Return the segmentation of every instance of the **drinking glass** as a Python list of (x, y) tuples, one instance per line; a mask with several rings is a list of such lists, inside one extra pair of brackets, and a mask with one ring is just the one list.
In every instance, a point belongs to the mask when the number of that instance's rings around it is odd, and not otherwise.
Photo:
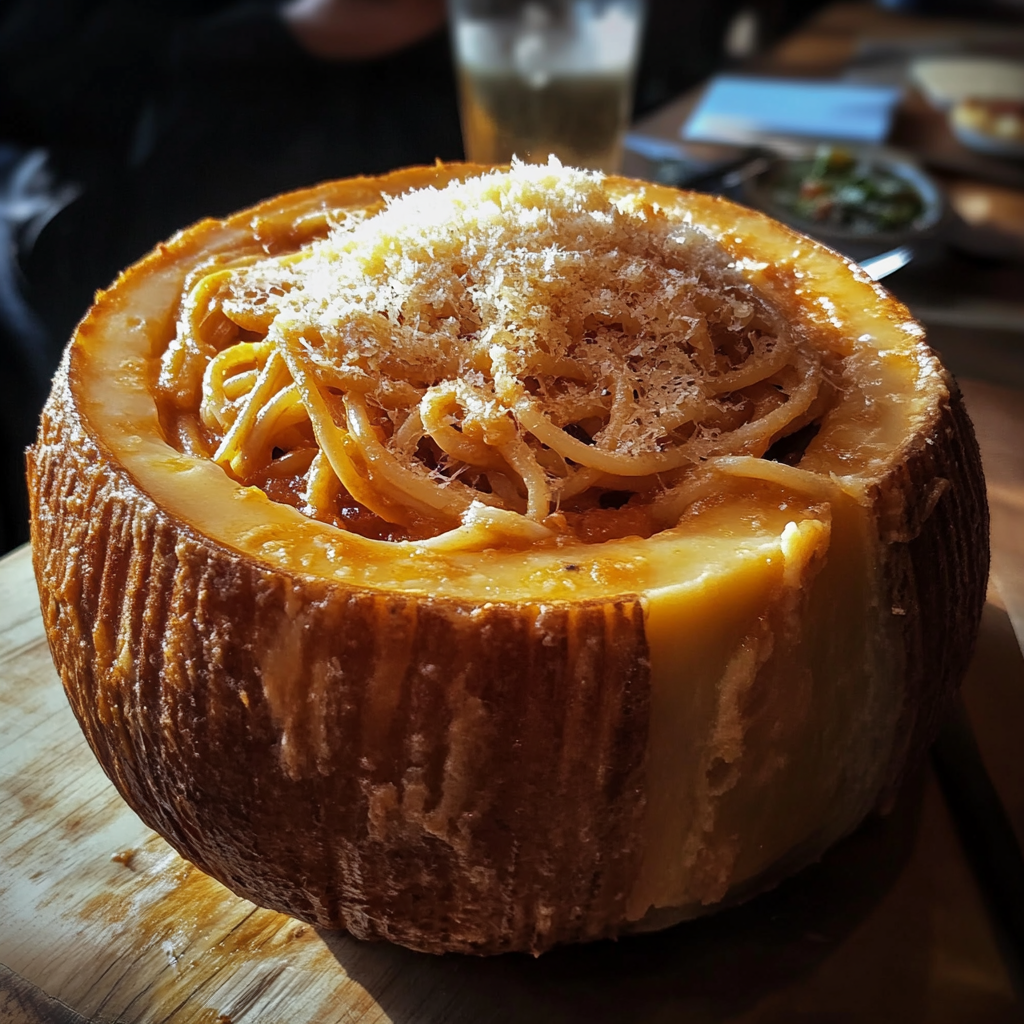
[(623, 137), (629, 118), (643, 16), (643, 0), (448, 0), (455, 61), (459, 82), (462, 128), (467, 160), (483, 163), (508, 163), (514, 154), (525, 161), (545, 162), (552, 153), (565, 164), (614, 173), (621, 166)]

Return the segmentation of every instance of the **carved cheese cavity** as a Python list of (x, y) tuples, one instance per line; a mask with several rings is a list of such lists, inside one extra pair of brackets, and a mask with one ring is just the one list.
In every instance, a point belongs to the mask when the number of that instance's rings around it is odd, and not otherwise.
[(373, 539), (421, 542), (421, 549), (454, 552), (648, 536), (675, 525), (682, 510), (733, 471), (723, 456), (763, 456), (774, 441), (815, 424), (832, 404), (844, 354), (795, 329), (712, 235), (639, 194), (610, 194), (601, 175), (530, 164), (400, 196), (374, 214), (337, 212), (322, 236), (277, 255), (219, 255), (191, 271), (174, 336), (163, 355), (157, 394), (167, 435), (182, 452), (210, 458), (234, 479), (294, 506), (309, 517)]
[[(927, 410), (925, 395), (935, 371), (915, 354), (917, 326), (878, 313), (879, 295), (828, 254), (794, 248), (792, 235), (764, 233), (759, 217), (730, 208), (723, 226), (714, 200), (605, 179), (601, 201), (593, 176), (552, 168), (526, 168), (442, 185), (384, 203), (376, 190), (333, 207), (279, 211), (250, 222), (237, 218), (214, 234), (186, 233), (116, 296), (101, 321), (82, 324), (73, 367), (85, 413), (118, 459), (160, 507), (261, 563), (373, 589), (486, 601), (602, 600), (618, 594), (658, 594), (694, 579), (727, 572), (761, 544), (778, 542), (788, 525), (818, 518), (839, 493), (858, 502)], [(588, 382), (533, 374), (534, 392), (514, 376), (509, 411), (495, 401), (497, 420), (538, 465), (549, 493), (548, 512), (529, 513), (529, 486), (506, 465), (501, 473), (514, 508), (497, 508), (495, 495), (434, 470), (429, 485), (443, 495), (460, 486), (474, 497), (456, 520), (390, 527), (427, 533), (425, 539), (385, 540), (326, 523), (235, 479), (232, 468), (210, 459), (221, 442), (202, 433), (202, 376), (217, 357), (197, 347), (203, 330), (185, 336), (182, 325), (197, 310), (196, 289), (208, 296), (251, 266), (272, 277), (300, 263), (328, 294), (346, 244), (350, 261), (366, 256), (357, 232), (373, 237), (374, 214), (395, 222), (380, 235), (398, 246), (398, 211), (425, 207), (441, 225), (473, 190), (496, 197), (494, 212), (515, 188), (540, 203), (562, 205), (558, 217), (589, 225), (610, 260), (630, 247), (648, 252), (650, 274), (664, 258), (678, 278), (675, 296), (682, 309), (712, 294), (732, 312), (722, 314), (711, 303), (701, 317), (665, 317), (665, 334), (691, 370), (675, 398), (680, 406), (751, 364), (749, 345), (822, 365), (814, 408), (764, 437), (763, 421), (785, 411), (802, 384), (787, 383), (792, 365), (761, 382), (780, 404), (760, 418), (742, 391), (737, 404), (751, 418), (737, 426), (686, 425), (676, 443), (637, 435), (626, 422), (616, 439), (593, 427), (589, 448), (618, 459), (686, 455), (676, 469), (601, 482), (570, 498), (558, 490), (591, 470), (571, 456), (559, 462), (523, 423), (533, 411), (553, 422), (560, 400), (543, 407), (541, 384), (550, 394)], [(773, 440), (813, 414), (818, 427), (796, 468), (760, 458)], [(715, 372), (702, 374), (695, 348), (681, 336), (707, 322), (735, 348), (716, 355)], [(592, 347), (612, 357), (627, 335), (608, 323), (563, 348)], [(638, 383), (658, 381), (660, 334), (648, 338), (656, 359), (649, 380), (642, 361), (631, 368), (629, 351), (618, 366)], [(383, 448), (394, 442), (388, 405), (363, 402), (380, 421), (371, 425)], [(833, 297), (827, 316), (799, 281), (810, 272)], [(750, 343), (752, 317), (736, 332), (733, 314), (738, 306), (756, 307), (764, 327)], [(333, 386), (321, 388), (332, 404), (331, 426), (343, 431), (347, 417)], [(484, 355), (499, 363), (515, 358), (517, 350), (491, 344)], [(243, 342), (218, 311), (226, 352)], [(470, 385), (495, 392), (495, 379), (470, 368)], [(654, 388), (635, 407), (644, 411), (669, 398)], [(406, 469), (426, 481), (426, 466), (407, 452)], [(268, 449), (261, 483), (283, 457)], [(596, 381), (593, 393), (607, 404), (613, 390)], [(315, 372), (324, 372), (313, 346), (304, 357)], [(565, 316), (580, 323), (581, 292)], [(720, 391), (705, 403), (729, 406), (731, 395)], [(308, 478), (290, 496), (301, 503), (310, 490)], [(616, 301), (648, 301), (619, 287)], [(538, 349), (548, 336), (526, 332), (527, 342)], [(281, 304), (284, 289), (268, 287), (266, 294)], [(572, 272), (585, 275), (589, 260), (577, 259)], [(177, 391), (168, 374), (180, 359)], [(508, 233), (507, 222), (495, 212), (496, 229)], [(310, 445), (308, 424), (294, 427)], [(285, 254), (267, 263), (267, 250)], [(605, 268), (613, 284), (622, 276)]]

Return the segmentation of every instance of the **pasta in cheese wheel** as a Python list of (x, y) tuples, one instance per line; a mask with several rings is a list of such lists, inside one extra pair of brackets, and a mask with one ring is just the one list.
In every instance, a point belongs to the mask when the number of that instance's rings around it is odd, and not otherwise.
[(325, 184), (183, 232), (126, 272), (96, 303), (72, 338), (29, 459), (35, 565), (51, 647), (71, 703), (97, 756), (128, 802), (184, 855), (245, 897), (316, 923), (433, 952), (532, 950), (666, 925), (752, 894), (814, 859), (890, 796), (925, 746), (969, 659), (983, 602), (988, 563), (986, 502), (976, 443), (958, 392), (904, 308), (848, 261), (761, 215), (718, 199), (551, 165), (491, 169), (458, 164)]
[(160, 388), (170, 405), (181, 449), (212, 457), (242, 483), (292, 483), (291, 500), (310, 516), (339, 525), (339, 492), (358, 502), (376, 533), (394, 539), (445, 536), (445, 545), (459, 546), (467, 514), (475, 521), (484, 505), (510, 514), (487, 517), (491, 534), (501, 524), (525, 536), (577, 536), (591, 525), (590, 507), (689, 481), (697, 465), (724, 454), (764, 454), (774, 438), (791, 433), (824, 408), (838, 355), (834, 347), (802, 345), (800, 334), (729, 264), (716, 241), (685, 221), (657, 216), (646, 197), (632, 192), (610, 197), (601, 180), (591, 175), (518, 166), (513, 173), (480, 177), (399, 198), (371, 217), (347, 211), (334, 219), (325, 237), (275, 258), (215, 259), (192, 273), (174, 339), (163, 355)]

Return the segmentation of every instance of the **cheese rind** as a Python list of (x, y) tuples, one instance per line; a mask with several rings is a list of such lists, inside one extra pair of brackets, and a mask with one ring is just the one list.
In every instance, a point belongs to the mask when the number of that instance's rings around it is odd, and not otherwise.
[(651, 537), (457, 552), (368, 540), (309, 519), (165, 443), (153, 384), (188, 270), (210, 255), (304, 234), (325, 208), (380, 204), (380, 195), (475, 172), (473, 168), (441, 168), (323, 186), (181, 234), (129, 271), (95, 304), (70, 345), (29, 458), (34, 558), (48, 637), (70, 701), (98, 758), (129, 803), (187, 857), (243, 895), (314, 922), (435, 952), (535, 950), (668, 922), (749, 891), (781, 865), (794, 870), (851, 829), (890, 792), (928, 738), (974, 644), (987, 573), (987, 519), (978, 450), (958, 393), (902, 307), (843, 259), (758, 215), (721, 201), (609, 178), (612, 193), (633, 191), (702, 225), (818, 345), (842, 353), (848, 379), (796, 469), (754, 459), (736, 462), (668, 528)]

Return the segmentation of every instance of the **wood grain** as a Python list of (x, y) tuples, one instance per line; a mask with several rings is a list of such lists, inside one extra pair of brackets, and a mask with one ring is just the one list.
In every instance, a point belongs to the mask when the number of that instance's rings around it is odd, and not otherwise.
[[(934, 782), (927, 773), (905, 790), (892, 816), (870, 822), (816, 866), (750, 905), (656, 935), (557, 950), (539, 959), (516, 955), (484, 959), (430, 956), (312, 928), (239, 899), (178, 857), (123, 804), (93, 759), (67, 705), (42, 636), (27, 548), (0, 562), (0, 863), (0, 1019), (22, 1024), (100, 1022), (347, 1022), (600, 1022), (676, 1020), (775, 1022), (803, 1014), (812, 1019), (1001, 1024), (1019, 1020), (1021, 1013), (977, 891)], [(1004, 611), (990, 604), (983, 624), (981, 674), (968, 678), (968, 694), (984, 688), (995, 663), (1006, 685), (1024, 687), (1024, 660), (1005, 638), (1010, 627)], [(1007, 800), (1016, 815), (1024, 803)]]
[(982, 450), (990, 510), (993, 553), (993, 574), (1000, 598), (1009, 614), (1020, 642), (1024, 644), (1024, 392), (979, 381), (966, 380), (962, 388), (969, 413), (973, 420)]
[(0, 964), (0, 1019), (8, 1024), (88, 1024), (86, 1019)]

